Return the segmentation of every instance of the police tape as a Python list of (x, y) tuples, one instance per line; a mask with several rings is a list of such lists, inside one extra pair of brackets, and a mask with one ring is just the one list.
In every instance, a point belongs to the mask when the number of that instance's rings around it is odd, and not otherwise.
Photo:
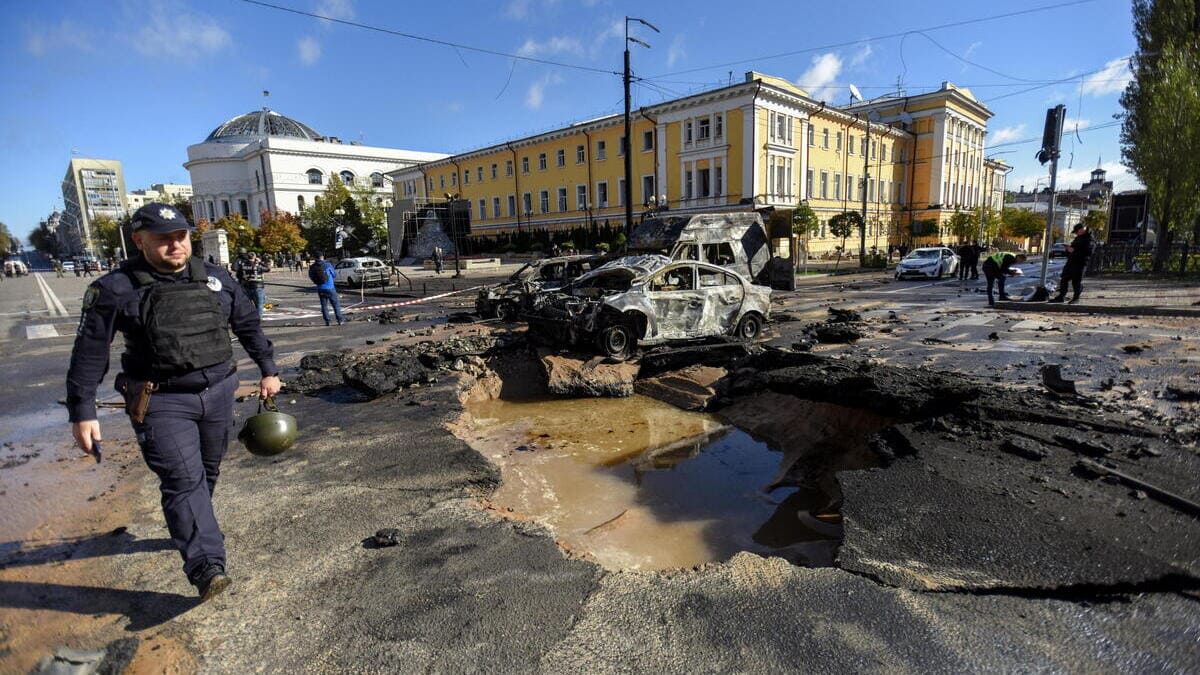
[(462, 293), (479, 289), (484, 287), (484, 285), (478, 285), (470, 287), (464, 288), (405, 301), (361, 307), (343, 308), (343, 314), (355, 312), (372, 311), (408, 306), (439, 299)]

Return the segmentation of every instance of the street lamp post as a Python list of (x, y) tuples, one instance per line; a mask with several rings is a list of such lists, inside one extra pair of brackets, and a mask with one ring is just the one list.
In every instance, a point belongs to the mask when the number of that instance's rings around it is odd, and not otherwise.
[(658, 33), (662, 33), (659, 29), (643, 19), (625, 16), (624, 68), (623, 74), (624, 92), (624, 145), (622, 149), (624, 153), (624, 173), (625, 179), (623, 193), (625, 207), (626, 233), (627, 238), (631, 233), (633, 209), (632, 204), (632, 152), (631, 123), (631, 73), (629, 44), (633, 42), (649, 49), (650, 45), (629, 35), (629, 21), (636, 21)]

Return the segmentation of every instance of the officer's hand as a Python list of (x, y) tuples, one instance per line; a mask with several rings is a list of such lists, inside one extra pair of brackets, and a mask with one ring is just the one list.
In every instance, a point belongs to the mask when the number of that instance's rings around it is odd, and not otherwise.
[(275, 396), (279, 392), (282, 387), (282, 383), (276, 375), (262, 378), (259, 384), (259, 394), (260, 398), (267, 398)]
[(98, 420), (89, 420), (72, 423), (72, 433), (78, 447), (82, 449), (85, 454), (94, 454), (94, 450), (93, 441), (102, 441), (100, 426)]

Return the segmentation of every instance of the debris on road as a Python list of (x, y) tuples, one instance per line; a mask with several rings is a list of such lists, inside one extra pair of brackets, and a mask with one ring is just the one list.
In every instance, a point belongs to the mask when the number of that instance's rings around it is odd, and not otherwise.
[(1067, 380), (1062, 377), (1060, 364), (1046, 364), (1041, 367), (1040, 372), (1043, 385), (1050, 391), (1057, 394), (1070, 395), (1079, 395), (1074, 380)]
[(551, 354), (543, 349), (540, 360), (545, 372), (548, 391), (556, 395), (582, 397), (624, 397), (633, 396), (634, 386), (640, 367), (636, 362), (613, 362), (598, 356), (585, 361), (568, 356)]

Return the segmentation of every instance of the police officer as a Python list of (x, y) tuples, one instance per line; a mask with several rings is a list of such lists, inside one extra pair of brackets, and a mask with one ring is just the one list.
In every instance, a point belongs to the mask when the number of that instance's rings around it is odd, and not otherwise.
[(235, 264), (234, 269), (238, 281), (250, 297), (255, 300), (259, 317), (263, 314), (265, 303), (265, 280), (263, 275), (270, 270), (268, 266), (253, 253), (246, 254), (244, 249), (242, 255)]
[(100, 461), (101, 432), (96, 413), (96, 391), (107, 370), (113, 332), (121, 331), (125, 345), (116, 387), (123, 393), (144, 460), (159, 478), (163, 510), (172, 541), (183, 557), (183, 571), (205, 601), (229, 586), (224, 539), (213, 510), (212, 496), (233, 424), (232, 403), (238, 382), (229, 335), (231, 329), (260, 370), (259, 396), (274, 396), (281, 387), (270, 341), (263, 334), (254, 303), (222, 267), (194, 258), (188, 233), (193, 229), (175, 207), (155, 202), (141, 207), (131, 218), (132, 240), (141, 253), (91, 284), (84, 295), (82, 314), (67, 376), (67, 405), (77, 446)]
[(989, 306), (994, 305), (993, 287), (997, 284), (1001, 301), (1011, 299), (1005, 292), (1006, 276), (1015, 276), (1021, 274), (1021, 270), (1013, 265), (1026, 262), (1027, 258), (1024, 254), (1020, 254), (1008, 252), (998, 252), (987, 257), (981, 265), (986, 279), (988, 302)]
[(1067, 246), (1068, 258), (1062, 270), (1058, 292), (1057, 296), (1047, 301), (1053, 303), (1060, 303), (1064, 301), (1069, 283), (1073, 286), (1073, 297), (1067, 304), (1073, 304), (1079, 301), (1081, 291), (1082, 277), (1093, 248), (1093, 237), (1085, 224), (1079, 223), (1073, 229), (1074, 238), (1071, 244)]

